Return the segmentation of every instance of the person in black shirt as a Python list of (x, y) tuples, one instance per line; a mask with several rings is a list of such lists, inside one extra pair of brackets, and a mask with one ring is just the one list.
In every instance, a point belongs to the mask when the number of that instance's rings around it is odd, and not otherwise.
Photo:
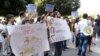
[(95, 30), (96, 29), (97, 36), (100, 36), (100, 15), (97, 15), (97, 19), (95, 21), (95, 28), (96, 26)]

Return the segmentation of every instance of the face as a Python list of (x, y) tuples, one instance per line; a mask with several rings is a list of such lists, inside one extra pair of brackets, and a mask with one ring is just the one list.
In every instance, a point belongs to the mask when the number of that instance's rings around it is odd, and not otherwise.
[(61, 17), (61, 15), (58, 11), (57, 16), (60, 17)]
[(14, 23), (15, 21), (14, 17), (11, 17), (11, 19), (9, 19), (9, 22)]
[(53, 13), (51, 13), (50, 16), (53, 16)]

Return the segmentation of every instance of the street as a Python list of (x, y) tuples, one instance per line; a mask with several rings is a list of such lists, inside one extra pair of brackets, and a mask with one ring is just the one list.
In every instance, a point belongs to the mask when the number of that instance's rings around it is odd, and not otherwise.
[[(97, 38), (96, 41), (96, 45), (92, 45), (94, 46), (92, 48), (93, 52), (87, 52), (87, 56), (100, 56), (100, 38)], [(65, 52), (64, 50), (62, 56), (79, 56), (77, 54), (78, 50), (72, 46), (74, 46), (75, 45), (70, 45), (71, 47), (71, 49), (67, 49)]]
[[(97, 38), (96, 41), (96, 45), (92, 45), (94, 46), (92, 48), (93, 52), (87, 52), (87, 56), (100, 56), (100, 50), (99, 52), (100, 48), (100, 38)], [(67, 49), (65, 50), (67, 51), (63, 51), (62, 56), (79, 56), (77, 54), (78, 50), (77, 47), (76, 49), (72, 43), (70, 43), (69, 46), (71, 48)], [(2, 56), (1, 53), (0, 56)], [(8, 56), (8, 55), (7, 54), (7, 56)]]

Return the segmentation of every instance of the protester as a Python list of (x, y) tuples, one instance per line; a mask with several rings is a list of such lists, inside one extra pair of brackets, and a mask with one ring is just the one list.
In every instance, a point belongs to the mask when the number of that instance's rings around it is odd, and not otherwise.
[[(64, 48), (62, 48), (65, 52), (65, 50), (70, 48), (68, 46), (69, 40), (64, 40), (63, 42), (63, 46), (62, 47)], [(63, 18), (67, 20), (66, 21), (69, 27), (70, 22), (68, 16), (67, 16)], [(66, 33), (66, 35), (67, 35), (67, 34)]]
[(49, 41), (48, 39), (50, 45), (50, 49), (48, 53), (46, 52), (44, 56), (54, 56), (55, 52), (55, 44), (53, 43), (51, 43), (50, 38), (50, 31), (52, 22), (51, 24), (51, 22), (53, 18), (54, 13), (52, 12), (46, 12), (48, 13), (44, 16), (44, 20), (46, 24), (47, 28), (47, 33), (48, 37)]
[(79, 36), (80, 40), (79, 45), (78, 55), (81, 56), (86, 56), (87, 47), (88, 43), (88, 36), (84, 34), (84, 30), (86, 26), (87, 28), (88, 24), (88, 15), (87, 14), (83, 14), (83, 18), (80, 22), (79, 20), (78, 27), (78, 33), (77, 34), (81, 33), (80, 34), (80, 38)]
[(74, 24), (75, 34), (75, 46), (78, 47), (79, 43), (79, 34), (76, 35), (76, 34), (78, 30), (77, 26), (78, 28), (78, 23), (80, 18), (78, 16), (75, 20)]
[(100, 37), (100, 15), (97, 15), (97, 19), (95, 20), (95, 24), (97, 37)]
[[(89, 35), (91, 36), (88, 36), (88, 40), (89, 52), (92, 52), (91, 48), (92, 44), (93, 35)], [(90, 24), (89, 25), (93, 27), (94, 27), (94, 19), (90, 16), (89, 15), (88, 20)]]
[[(32, 17), (32, 14), (29, 14), (26, 16), (25, 12), (21, 13), (20, 15), (24, 16), (20, 18), (24, 19), (21, 21), (22, 26), (23, 25), (36, 23), (42, 23), (40, 22), (42, 21), (40, 16), (39, 18), (35, 13)], [(33, 54), (32, 56), (44, 56), (44, 52), (40, 52), (40, 53)], [(34, 23), (35, 19), (37, 19), (37, 21), (35, 22)]]
[[(49, 42), (50, 42), (50, 46), (51, 48), (50, 48), (50, 51), (49, 54), (53, 55), (53, 56), (61, 56), (62, 55), (62, 41), (56, 42), (55, 43), (51, 43), (50, 39), (49, 39)], [(47, 29), (49, 29), (48, 32), (50, 31), (51, 28), (52, 21), (54, 18), (57, 18), (60, 19), (61, 15), (58, 11), (55, 11), (54, 13), (51, 13), (49, 12), (49, 13), (47, 13), (47, 15), (45, 16), (45, 19), (44, 19), (47, 25)], [(49, 37), (49, 38), (51, 38)], [(50, 33), (49, 33), (50, 34)], [(54, 53), (55, 52), (55, 53)]]
[(74, 24), (74, 19), (71, 18), (70, 21), (69, 27), (70, 27), (72, 38), (71, 37), (71, 41), (74, 45), (75, 39), (74, 31), (75, 33)]
[(22, 21), (26, 19), (26, 12), (25, 11), (21, 11), (19, 14), (20, 18), (19, 19), (16, 23), (16, 25), (21, 25)]
[[(11, 39), (10, 35), (6, 35), (8, 36), (6, 37), (3, 45), (4, 45), (3, 48), (3, 55), (6, 55), (15, 56), (12, 51), (11, 49), (10, 42), (10, 37)], [(14, 16), (15, 15), (9, 14), (5, 17), (7, 18), (5, 19), (7, 23), (7, 26), (15, 25), (15, 21)], [(5, 32), (8, 33), (8, 31)], [(6, 26), (6, 28), (7, 28), (7, 27)]]
[[(53, 56), (61, 56), (62, 54), (62, 43), (64, 42), (60, 41), (58, 42), (56, 42), (54, 43), (55, 47), (55, 55)], [(52, 17), (60, 19), (61, 18), (61, 14), (57, 11), (55, 11), (54, 14), (54, 16)]]

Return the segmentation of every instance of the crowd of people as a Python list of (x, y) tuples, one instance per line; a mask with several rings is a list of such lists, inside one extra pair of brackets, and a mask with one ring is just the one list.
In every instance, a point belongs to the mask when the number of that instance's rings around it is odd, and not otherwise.
[[(98, 37), (100, 37), (100, 15), (97, 15), (97, 18), (95, 19), (90, 16), (87, 15), (89, 14), (83, 14), (83, 19), (80, 19), (80, 17), (78, 17), (75, 19), (71, 19), (66, 16), (67, 17), (62, 17), (62, 14), (61, 16), (60, 12), (57, 11), (53, 12), (49, 12), (45, 14), (44, 14), (41, 16), (37, 16), (37, 14), (33, 16), (28, 14), (27, 16), (27, 13), (25, 11), (21, 11), (19, 14), (20, 18), (20, 20), (16, 20), (14, 15), (12, 14), (8, 14), (5, 18), (4, 16), (4, 20), (0, 20), (0, 52), (4, 55), (8, 55), (15, 56), (11, 49), (10, 42), (10, 40), (7, 29), (7, 26), (12, 25), (23, 25), (27, 24), (42, 23), (46, 23), (47, 27), (48, 35), (48, 39), (50, 38), (49, 33), (50, 35), (49, 31), (50, 25), (50, 19), (55, 18), (63, 19), (66, 20), (66, 24), (68, 24), (70, 28), (70, 30), (72, 34), (72, 40), (73, 38), (72, 42), (75, 43), (75, 47), (79, 50), (78, 53), (79, 56), (86, 56), (87, 48), (88, 46), (89, 48), (89, 52), (92, 52), (91, 47), (93, 43), (93, 40), (95, 40), (97, 34)], [(68, 46), (68, 40), (63, 40), (65, 41), (61, 41), (50, 44), (50, 51), (46, 51), (41, 54), (42, 53), (39, 53), (35, 55), (32, 56), (50, 56), (48, 55), (60, 56), (62, 55), (62, 51), (66, 51), (64, 50), (71, 48), (69, 47)], [(92, 35), (86, 35), (83, 33), (83, 29), (88, 25), (89, 25), (94, 28), (92, 29), (94, 30)], [(94, 43), (95, 45), (95, 42)]]

